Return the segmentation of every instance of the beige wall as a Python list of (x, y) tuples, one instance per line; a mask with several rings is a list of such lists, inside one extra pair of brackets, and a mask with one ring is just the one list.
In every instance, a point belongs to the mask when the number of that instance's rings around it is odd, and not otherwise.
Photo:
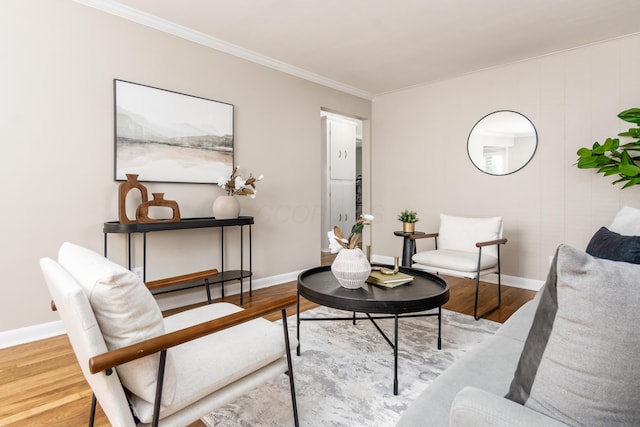
[[(256, 279), (304, 269), (319, 263), (320, 191), (320, 108), (369, 119), (371, 102), (318, 85), (131, 22), (70, 1), (4, 0), (0, 6), (0, 43), (2, 93), (0, 103), (0, 139), (3, 149), (0, 177), (2, 185), (0, 217), (2, 273), (0, 307), (0, 332), (56, 320), (58, 316), (49, 310), (49, 296), (37, 264), (41, 256), (55, 257), (61, 242), (68, 240), (102, 252), (102, 222), (117, 219), (117, 185), (113, 180), (113, 78), (117, 78), (235, 104), (236, 162), (243, 170), (265, 175), (255, 199), (241, 198), (242, 213), (256, 218), (253, 234), (253, 266)], [(149, 235), (149, 279), (219, 266), (218, 234), (201, 230)], [(167, 199), (177, 200), (183, 217), (210, 216), (212, 200), (223, 192), (214, 185), (148, 183), (149, 191), (164, 192)], [(109, 255), (117, 261), (124, 261), (125, 239), (111, 237)], [(237, 246), (229, 229), (227, 252), (232, 255)]]
[[(503, 272), (511, 276), (542, 280), (546, 277), (549, 258), (561, 242), (584, 248), (593, 233), (602, 225), (608, 225), (619, 208), (625, 205), (640, 207), (640, 188), (621, 189), (610, 185), (611, 179), (574, 167), (577, 149), (616, 134), (629, 127), (615, 116), (622, 110), (640, 106), (640, 85), (638, 81), (640, 34), (609, 42), (480, 72), (441, 82), (380, 96), (374, 100), (372, 162), (373, 211), (376, 217), (373, 239), (373, 253), (389, 256), (400, 254), (401, 242), (391, 231), (401, 229), (395, 215), (404, 208), (417, 210), (421, 220), (417, 225), (418, 230), (437, 231), (439, 213), (467, 216), (503, 215), (508, 243), (504, 250)], [(502, 109), (515, 110), (529, 117), (537, 128), (539, 144), (535, 157), (526, 168), (512, 175), (497, 177), (483, 174), (471, 164), (466, 151), (467, 137), (474, 124), (487, 113)]]

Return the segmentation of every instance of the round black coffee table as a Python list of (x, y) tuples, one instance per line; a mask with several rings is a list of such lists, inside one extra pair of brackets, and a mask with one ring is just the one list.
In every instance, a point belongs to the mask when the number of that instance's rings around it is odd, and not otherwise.
[[(300, 323), (304, 320), (351, 320), (355, 323), (357, 319), (367, 319), (371, 321), (394, 351), (394, 394), (398, 395), (398, 382), (397, 378), (398, 364), (398, 319), (404, 317), (438, 316), (438, 349), (441, 349), (441, 306), (449, 300), (449, 286), (441, 277), (422, 271), (404, 267), (400, 267), (400, 271), (415, 277), (411, 282), (392, 288), (388, 288), (367, 283), (357, 289), (347, 289), (342, 287), (334, 277), (329, 266), (323, 266), (310, 269), (303, 272), (298, 276), (297, 352), (300, 356)], [(301, 296), (315, 303), (336, 309), (354, 312), (351, 317), (320, 318), (305, 318), (300, 316), (300, 300)], [(395, 318), (393, 343), (374, 320), (384, 318)], [(416, 313), (437, 308), (437, 313)], [(364, 313), (367, 317), (357, 317), (355, 313)], [(373, 314), (386, 314), (389, 316), (370, 316)]]

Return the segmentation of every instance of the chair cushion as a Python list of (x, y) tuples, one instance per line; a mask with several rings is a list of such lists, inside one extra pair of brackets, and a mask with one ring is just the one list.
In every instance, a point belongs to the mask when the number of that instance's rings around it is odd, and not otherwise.
[(636, 331), (640, 320), (640, 293), (638, 289), (639, 265), (595, 258), (570, 246), (564, 245), (559, 248), (557, 267), (557, 288), (558, 308), (551, 333), (525, 406), (571, 425), (626, 426), (640, 426), (640, 366), (640, 334)]
[(608, 230), (624, 235), (631, 236), (640, 236), (640, 209), (637, 209), (625, 206), (618, 212)]
[[(172, 348), (175, 365), (180, 367), (173, 404), (161, 409), (161, 418), (177, 411), (277, 360), (285, 355), (285, 347), (282, 326), (260, 318), (239, 325)], [(165, 318), (165, 329), (169, 332), (240, 311), (241, 308), (229, 303), (216, 303), (173, 315)], [(148, 402), (134, 397), (132, 401), (137, 415), (143, 422), (150, 422), (154, 406)]]
[(640, 236), (625, 236), (609, 230), (605, 227), (601, 227), (594, 235), (591, 239), (585, 251), (594, 257), (637, 264), (640, 264)]
[[(125, 268), (88, 249), (66, 242), (59, 250), (58, 263), (69, 272), (80, 285), (87, 296), (109, 351), (164, 334), (164, 325), (161, 312), (152, 295), (138, 276)], [(154, 402), (159, 359), (159, 354), (155, 354), (118, 366), (116, 369), (123, 384), (130, 392), (150, 402)], [(162, 401), (163, 405), (172, 403), (175, 392), (176, 372), (169, 350), (166, 362)]]
[[(412, 258), (414, 263), (428, 266), (436, 270), (441, 269), (454, 270), (463, 272), (476, 273), (478, 264), (478, 252), (472, 252), (453, 250), (439, 249), (437, 250), (427, 251), (416, 253)], [(497, 257), (485, 254), (483, 250), (481, 261), (481, 270), (485, 270), (497, 266)]]
[[(438, 241), (438, 249), (446, 249), (470, 252), (477, 252), (478, 248), (474, 245), (478, 242), (495, 240), (501, 238), (502, 233), (502, 217), (476, 218), (472, 218), (458, 217), (441, 214)], [(483, 253), (497, 258), (497, 245), (482, 248)]]

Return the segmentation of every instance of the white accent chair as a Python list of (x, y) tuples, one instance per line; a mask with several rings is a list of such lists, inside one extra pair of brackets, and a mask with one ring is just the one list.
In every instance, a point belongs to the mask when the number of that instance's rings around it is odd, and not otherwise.
[[(459, 217), (441, 214), (439, 231), (437, 233), (415, 234), (409, 237), (413, 240), (433, 237), (436, 247), (432, 250), (417, 252), (412, 258), (412, 267), (433, 273), (475, 279), (476, 285), (474, 308), (474, 318), (477, 320), (500, 307), (501, 297), (500, 246), (507, 243), (507, 239), (502, 237), (503, 232), (502, 217), (472, 218)], [(495, 272), (498, 277), (498, 301), (497, 305), (478, 315), (478, 297), (480, 276), (487, 275)]]
[[(120, 427), (141, 425), (186, 426), (223, 405), (236, 399), (257, 386), (283, 373), (288, 374), (291, 393), (294, 425), (298, 422), (289, 338), (286, 321), (286, 308), (296, 304), (296, 295), (280, 298), (272, 303), (244, 309), (228, 303), (216, 303), (163, 318), (154, 298), (137, 275), (90, 250), (65, 242), (60, 249), (57, 262), (49, 258), (40, 259), (40, 265), (53, 300), (51, 305), (59, 313), (82, 371), (94, 394), (89, 424), (93, 423), (97, 398), (111, 425)], [(262, 316), (281, 310), (283, 326), (264, 320)]]

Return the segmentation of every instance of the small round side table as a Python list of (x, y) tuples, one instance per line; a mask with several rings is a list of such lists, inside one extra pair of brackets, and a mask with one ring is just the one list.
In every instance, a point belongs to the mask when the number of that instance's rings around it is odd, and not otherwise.
[(402, 256), (402, 260), (401, 265), (404, 267), (411, 267), (412, 263), (412, 257), (416, 252), (416, 244), (415, 240), (411, 240), (409, 237), (413, 235), (427, 234), (425, 232), (417, 231), (410, 233), (402, 231), (394, 231), (394, 235), (398, 236), (402, 236), (404, 238)]

